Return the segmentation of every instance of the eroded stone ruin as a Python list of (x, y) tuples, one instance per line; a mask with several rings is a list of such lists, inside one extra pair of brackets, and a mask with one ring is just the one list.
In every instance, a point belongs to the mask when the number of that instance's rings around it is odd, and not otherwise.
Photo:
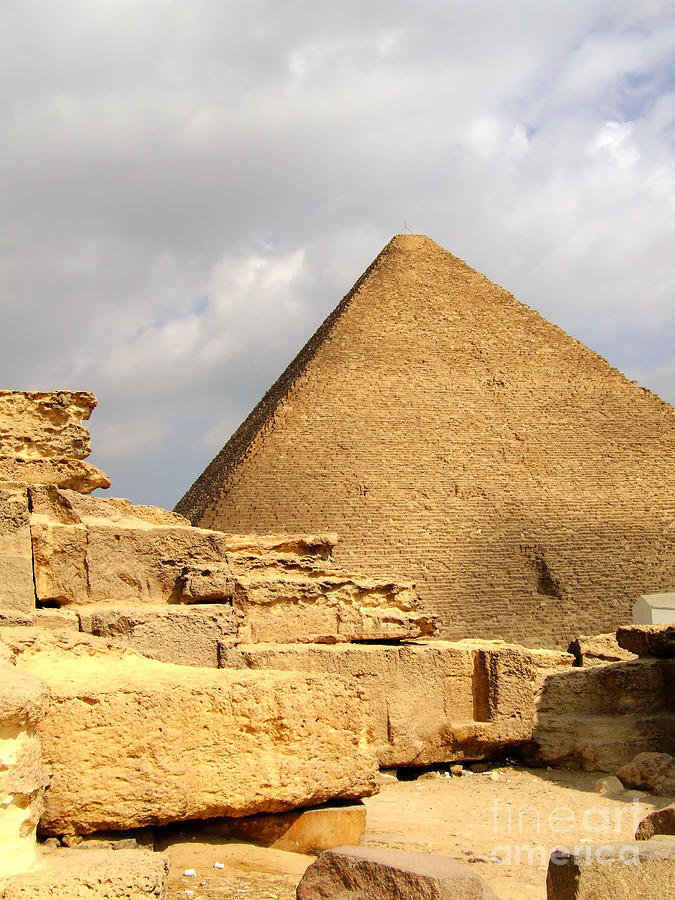
[[(515, 508), (526, 501), (507, 452), (503, 473), (486, 476), (486, 496), (451, 492), (467, 516), (461, 529), (452, 509), (444, 524), (459, 528), (452, 566), (466, 566), (495, 536), (467, 540), (474, 525), (496, 528), (501, 536), (495, 565), (513, 551), (515, 561), (504, 582), (484, 571), (487, 605), (476, 610), (473, 630), (463, 612), (456, 618), (463, 640), (446, 640), (449, 607), (419, 599), (434, 583), (434, 559), (418, 586), (409, 578), (416, 566), (386, 566), (394, 556), (379, 541), (381, 523), (373, 522), (374, 546), (361, 555), (332, 530), (337, 521), (330, 515), (307, 530), (280, 531), (283, 514), (269, 532), (221, 531), (192, 526), (181, 514), (90, 494), (110, 481), (86, 461), (90, 440), (84, 424), (97, 402), (90, 393), (1, 391), (0, 396), (0, 711), (0, 897), (167, 897), (168, 861), (152, 850), (156, 829), (204, 822), (222, 839), (289, 831), (294, 811), (313, 810), (326, 801), (357, 801), (379, 791), (381, 768), (398, 769), (517, 756), (534, 764), (617, 773), (620, 786), (675, 794), (675, 628), (637, 625), (607, 631), (607, 622), (626, 621), (624, 594), (590, 612), (582, 593), (546, 593), (564, 584), (548, 563), (560, 552), (558, 574), (572, 561), (575, 546), (556, 518), (550, 489), (523, 524), (527, 542), (515, 550), (514, 535), (485, 513), (500, 479), (510, 478)], [(671, 410), (625, 381), (600, 361), (547, 325), (425, 239), (394, 240), (330, 321), (303, 366), (328, 351), (352, 366), (339, 326), (350, 311), (384, 316), (387, 285), (405, 263), (412, 273), (401, 287), (441, 305), (470, 286), (516, 316), (526, 334), (531, 326), (589, 379), (609, 371), (613, 381), (606, 397), (630, 396), (649, 421), (644, 446), (667, 446)], [(323, 856), (298, 887), (298, 897), (330, 896), (350, 879), (355, 899), (389, 884), (401, 890), (451, 890), (457, 896), (495, 896), (480, 877), (452, 861), (366, 848)], [(671, 546), (663, 532), (657, 548), (661, 569), (650, 558), (632, 559), (642, 544), (622, 544), (622, 592), (672, 586)], [(671, 806), (639, 826), (641, 881), (652, 889), (673, 876), (675, 849), (644, 847), (645, 841), (675, 828)], [(549, 877), (549, 898), (566, 900), (604, 876), (572, 852)], [(511, 587), (516, 616), (528, 615), (529, 643), (553, 643), (572, 629), (570, 652), (483, 638), (485, 617), (495, 615), (494, 630), (506, 634)], [(665, 456), (656, 454), (650, 468), (631, 441), (621, 450), (616, 434), (609, 441), (614, 466), (643, 466), (646, 498)], [(293, 401), (305, 391), (305, 373), (288, 395), (279, 396), (265, 434), (277, 441), (276, 415), (294, 425)], [(403, 543), (420, 538), (419, 523), (398, 530), (394, 520), (387, 525), (404, 561), (412, 561)], [(533, 446), (521, 448), (522, 481), (531, 491), (537, 467)], [(420, 548), (431, 554), (438, 495), (427, 494), (430, 529)], [(265, 442), (256, 438), (236, 465), (243, 464), (266, 456)], [(358, 842), (366, 813), (353, 807), (350, 841)], [(506, 422), (520, 388), (504, 377)], [(141, 829), (149, 849), (129, 849), (127, 836)], [(666, 517), (673, 499), (666, 479), (658, 510)], [(622, 535), (630, 502), (611, 521)], [(522, 553), (536, 531), (544, 552)], [(421, 466), (431, 480), (432, 458), (420, 447)], [(453, 315), (473, 322), (474, 309), (460, 305)], [(546, 420), (560, 438), (569, 408), (559, 420)], [(627, 890), (623, 869), (613, 865), (611, 878)], [(302, 852), (335, 846), (314, 837)], [(536, 574), (526, 599), (515, 587)], [(602, 620), (604, 633), (580, 630)], [(576, 586), (587, 577), (576, 559)], [(95, 849), (73, 849), (84, 836)], [(446, 273), (436, 284), (439, 253)], [(261, 488), (274, 486), (260, 468)], [(474, 392), (485, 391), (480, 369)], [(493, 602), (500, 584), (502, 611)], [(560, 484), (557, 468), (549, 483)]]
[(196, 525), (231, 531), (333, 531), (341, 535), (335, 558), (342, 565), (369, 573), (384, 573), (415, 582), (428, 612), (438, 615), (443, 638), (499, 638), (533, 646), (565, 647), (577, 635), (609, 632), (631, 620), (631, 606), (641, 594), (675, 589), (675, 539), (670, 525), (675, 517), (675, 409), (612, 368), (606, 361), (423, 235), (395, 236), (305, 346), (176, 507)]

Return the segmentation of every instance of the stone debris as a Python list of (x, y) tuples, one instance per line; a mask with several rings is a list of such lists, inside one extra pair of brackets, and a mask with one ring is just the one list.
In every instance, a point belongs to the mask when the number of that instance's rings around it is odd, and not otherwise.
[(12, 878), (0, 885), (0, 900), (42, 900), (48, 898), (63, 900), (143, 900), (150, 898), (166, 900), (167, 896), (169, 865), (165, 855), (144, 850), (130, 850), (90, 849), (85, 852), (75, 849), (43, 850), (39, 865), (32, 871)]
[(463, 862), (431, 854), (358, 847), (341, 847), (323, 853), (306, 871), (297, 887), (297, 900), (317, 900), (330, 897), (359, 900), (416, 900), (422, 897), (437, 900), (499, 900), (489, 886)]
[(640, 822), (635, 835), (636, 840), (648, 840), (656, 835), (675, 835), (675, 802), (663, 808), (656, 810), (648, 815)]
[(50, 697), (47, 685), (39, 677), (18, 668), (7, 660), (6, 648), (3, 644), (3, 657), (0, 661), (0, 679), (2, 683), (0, 694), (0, 805), (0, 879), (24, 872), (37, 863), (38, 857), (35, 839), (37, 825), (44, 808), (43, 800), (45, 788), (49, 781), (48, 774), (42, 763), (40, 740), (35, 731), (47, 712)]
[(630, 898), (666, 898), (672, 896), (673, 881), (675, 877), (675, 845), (658, 842), (629, 842), (613, 844), (586, 845), (571, 852), (567, 850), (554, 851), (551, 855), (547, 872), (547, 900), (626, 900)]
[(42, 677), (50, 687), (51, 701), (47, 714), (37, 725), (45, 766), (53, 774), (39, 828), (44, 835), (85, 834), (104, 829), (122, 830), (182, 820), (247, 815), (315, 805), (332, 798), (355, 799), (377, 791), (377, 764), (367, 739), (367, 704), (356, 687), (345, 678), (283, 672), (247, 672), (176, 666), (151, 660), (99, 638), (72, 632), (43, 632), (22, 628), (3, 630), (3, 637), (16, 654), (19, 669)]
[(81, 422), (88, 419), (96, 404), (94, 395), (87, 392), (63, 391), (46, 392), (1, 390), (0, 395), (0, 482), (16, 485), (52, 484), (88, 493), (97, 488), (108, 488), (111, 482), (103, 472), (84, 460), (90, 454), (90, 442), (88, 430)]
[(633, 625), (621, 627), (617, 630), (617, 639), (619, 646), (641, 657), (654, 657), (668, 659), (675, 659), (675, 625)]
[(658, 795), (667, 796), (675, 795), (675, 758), (666, 753), (652, 752), (643, 752), (634, 757), (631, 762), (619, 769), (616, 774), (625, 787), (641, 790), (648, 790)]
[(637, 655), (620, 647), (617, 640), (616, 633), (611, 633), (592, 636), (579, 636), (569, 644), (568, 651), (575, 656), (577, 666), (586, 666), (605, 665), (610, 662), (635, 660)]

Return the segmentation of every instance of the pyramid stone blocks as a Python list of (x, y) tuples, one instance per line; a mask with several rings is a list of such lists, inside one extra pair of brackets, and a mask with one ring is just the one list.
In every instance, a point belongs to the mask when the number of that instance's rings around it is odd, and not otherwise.
[(630, 619), (630, 608), (640, 594), (675, 588), (675, 410), (613, 369), (606, 361), (423, 235), (399, 235), (392, 240), (332, 313), (176, 507), (195, 524), (230, 531), (334, 531), (340, 535), (335, 560), (348, 569), (414, 581), (428, 612), (440, 615), (443, 638), (499, 638), (535, 646), (565, 646), (579, 634), (607, 633)]

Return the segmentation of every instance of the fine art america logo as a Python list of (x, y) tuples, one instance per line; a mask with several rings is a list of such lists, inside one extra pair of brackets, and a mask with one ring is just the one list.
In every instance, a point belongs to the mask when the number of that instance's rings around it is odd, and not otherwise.
[[(492, 807), (492, 824), (496, 842), (489, 855), (491, 862), (508, 866), (523, 865), (545, 867), (549, 861), (557, 865), (563, 865), (568, 857), (572, 855), (607, 864), (618, 861), (628, 865), (639, 865), (639, 856), (634, 842), (622, 844), (620, 835), (629, 831), (634, 834), (641, 820), (640, 806), (637, 800), (619, 807), (599, 806), (588, 807), (580, 816), (567, 806), (559, 806), (543, 813), (536, 806), (514, 807), (511, 801), (495, 798)], [(535, 831), (539, 842), (523, 841), (524, 835)], [(572, 839), (580, 833), (593, 836)], [(599, 843), (613, 838), (613, 843)]]

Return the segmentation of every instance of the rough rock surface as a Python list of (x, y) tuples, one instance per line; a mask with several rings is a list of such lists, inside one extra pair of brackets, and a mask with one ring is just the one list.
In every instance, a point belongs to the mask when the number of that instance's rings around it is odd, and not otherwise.
[(219, 664), (219, 648), (222, 642), (230, 642), (236, 637), (238, 620), (232, 607), (225, 604), (142, 606), (127, 604), (127, 606), (74, 608), (80, 631), (103, 637), (112, 638), (147, 657), (174, 664), (217, 668)]
[(632, 625), (618, 628), (617, 639), (619, 646), (641, 657), (675, 658), (675, 625)]
[(0, 457), (0, 481), (15, 486), (53, 485), (87, 494), (98, 488), (108, 489), (111, 483), (107, 475), (92, 464), (84, 460), (62, 459), (34, 460)]
[(497, 642), (464, 641), (455, 643), (433, 641), (393, 645), (369, 644), (325, 645), (245, 645), (221, 650), (221, 664), (256, 669), (277, 669), (318, 673), (331, 676), (347, 675), (356, 680), (368, 698), (372, 723), (374, 746), (381, 766), (423, 765), (465, 758), (476, 759), (516, 748), (531, 738), (535, 695), (540, 680), (559, 667), (571, 667), (572, 656), (556, 651), (531, 652), (524, 648)]
[(167, 896), (168, 872), (168, 858), (162, 854), (143, 850), (117, 850), (95, 849), (82, 850), (62, 848), (55, 850), (44, 850), (39, 865), (32, 872), (9, 879), (6, 883), (0, 883), (0, 900), (41, 900), (45, 898), (58, 898), (62, 900), (145, 900), (149, 898), (164, 900)]
[(585, 666), (604, 665), (609, 662), (628, 661), (635, 659), (637, 655), (620, 647), (617, 641), (616, 634), (612, 633), (590, 636), (580, 636), (571, 642), (568, 649), (575, 657), (577, 666)]
[(630, 662), (578, 668), (550, 675), (542, 685), (536, 699), (536, 719), (533, 734), (536, 749), (534, 756), (536, 763), (614, 772), (638, 753), (659, 749), (675, 751), (675, 664), (669, 660), (641, 659)]
[(635, 835), (636, 840), (648, 840), (655, 835), (661, 834), (670, 835), (675, 835), (675, 803), (653, 812), (648, 815), (640, 822)]
[(626, 787), (637, 789), (645, 789), (664, 796), (675, 795), (675, 759), (667, 753), (651, 752), (644, 752), (639, 754), (629, 763), (622, 767), (616, 772), (617, 776)]
[(0, 488), (0, 607), (30, 612), (35, 606), (35, 598), (27, 490), (19, 488), (12, 490)]
[(345, 845), (359, 845), (363, 836), (366, 823), (366, 810), (363, 803), (340, 804), (329, 802), (317, 808), (215, 821), (214, 828), (207, 826), (207, 831), (257, 845), (297, 853), (316, 855), (326, 850)]
[(595, 845), (589, 844), (572, 852), (565, 851), (552, 854), (547, 873), (547, 900), (627, 900), (631, 898), (664, 898), (672, 896), (672, 887), (675, 876), (675, 846), (652, 842), (626, 842), (614, 845), (606, 844)]
[(269, 570), (258, 575), (243, 575), (236, 578), (235, 603), (244, 620), (239, 639), (247, 643), (274, 642), (331, 643), (348, 641), (397, 640), (434, 634), (435, 629), (434, 618), (416, 611), (416, 597), (411, 586), (362, 577), (316, 573), (313, 577), (288, 577), (282, 574), (272, 575)]
[(190, 819), (248, 815), (319, 804), (330, 798), (357, 798), (377, 791), (377, 762), (368, 742), (365, 700), (355, 685), (342, 678), (275, 672), (256, 673), (174, 666), (145, 658), (100, 639), (76, 633), (4, 629), (3, 636), (17, 654), (17, 666), (45, 678), (53, 695), (48, 713), (38, 726), (45, 764), (52, 774), (40, 830), (46, 834), (83, 833), (109, 829), (118, 830)]
[(43, 795), (48, 779), (42, 763), (39, 740), (35, 730), (46, 713), (49, 700), (49, 694), (46, 684), (33, 674), (21, 670), (3, 658), (0, 662), (0, 678), (2, 685), (0, 696), (0, 817), (0, 879), (25, 871), (37, 862), (36, 827), (43, 810)]
[(354, 847), (341, 847), (323, 853), (306, 871), (297, 888), (297, 900), (315, 900), (332, 897), (344, 900), (417, 900), (422, 897), (431, 900), (498, 900), (490, 887), (463, 862), (435, 855), (383, 849)]
[(26, 459), (42, 459), (60, 457), (83, 459), (90, 454), (90, 443), (88, 429), (80, 423), (84, 420), (88, 420), (98, 401), (90, 392), (62, 391), (49, 392), (0, 390), (0, 444), (3, 454)]
[(96, 404), (96, 398), (88, 392), (61, 391), (47, 392), (30, 391), (26, 392), (3, 390), (0, 394), (0, 481), (16, 485), (53, 484), (87, 493), (99, 487), (107, 488), (111, 484), (106, 475), (91, 464), (84, 462), (90, 451), (89, 432), (81, 422), (88, 419)]
[[(173, 602), (199, 602), (193, 585), (187, 598), (182, 597), (185, 581), (192, 571), (191, 566), (202, 566), (205, 572), (214, 565), (219, 573), (226, 555), (226, 538), (221, 533), (190, 528), (181, 517), (161, 509), (144, 506), (134, 507), (126, 499), (85, 497), (76, 492), (47, 488), (37, 488), (30, 491), (33, 512), (31, 518), (36, 591), (39, 602), (56, 604), (121, 603), (155, 604)], [(219, 598), (225, 602), (231, 598), (233, 585), (224, 580), (224, 592)], [(213, 600), (212, 584), (207, 599)]]
[[(150, 507), (137, 507), (122, 499), (90, 497), (54, 488), (31, 488), (31, 523), (36, 593), (40, 603), (80, 606), (101, 605), (119, 608), (118, 621), (128, 614), (128, 605), (199, 604), (229, 605), (238, 622), (238, 641), (335, 642), (354, 640), (388, 640), (434, 634), (434, 619), (417, 611), (418, 599), (412, 585), (349, 575), (336, 567), (331, 557), (335, 536), (308, 535), (234, 536), (192, 527), (179, 515)], [(166, 617), (154, 627), (163, 628), (163, 643), (182, 641), (181, 627), (170, 627), (186, 620)], [(126, 630), (140, 639), (132, 645), (143, 648), (140, 625)], [(215, 632), (210, 656), (215, 656), (218, 636)]]

